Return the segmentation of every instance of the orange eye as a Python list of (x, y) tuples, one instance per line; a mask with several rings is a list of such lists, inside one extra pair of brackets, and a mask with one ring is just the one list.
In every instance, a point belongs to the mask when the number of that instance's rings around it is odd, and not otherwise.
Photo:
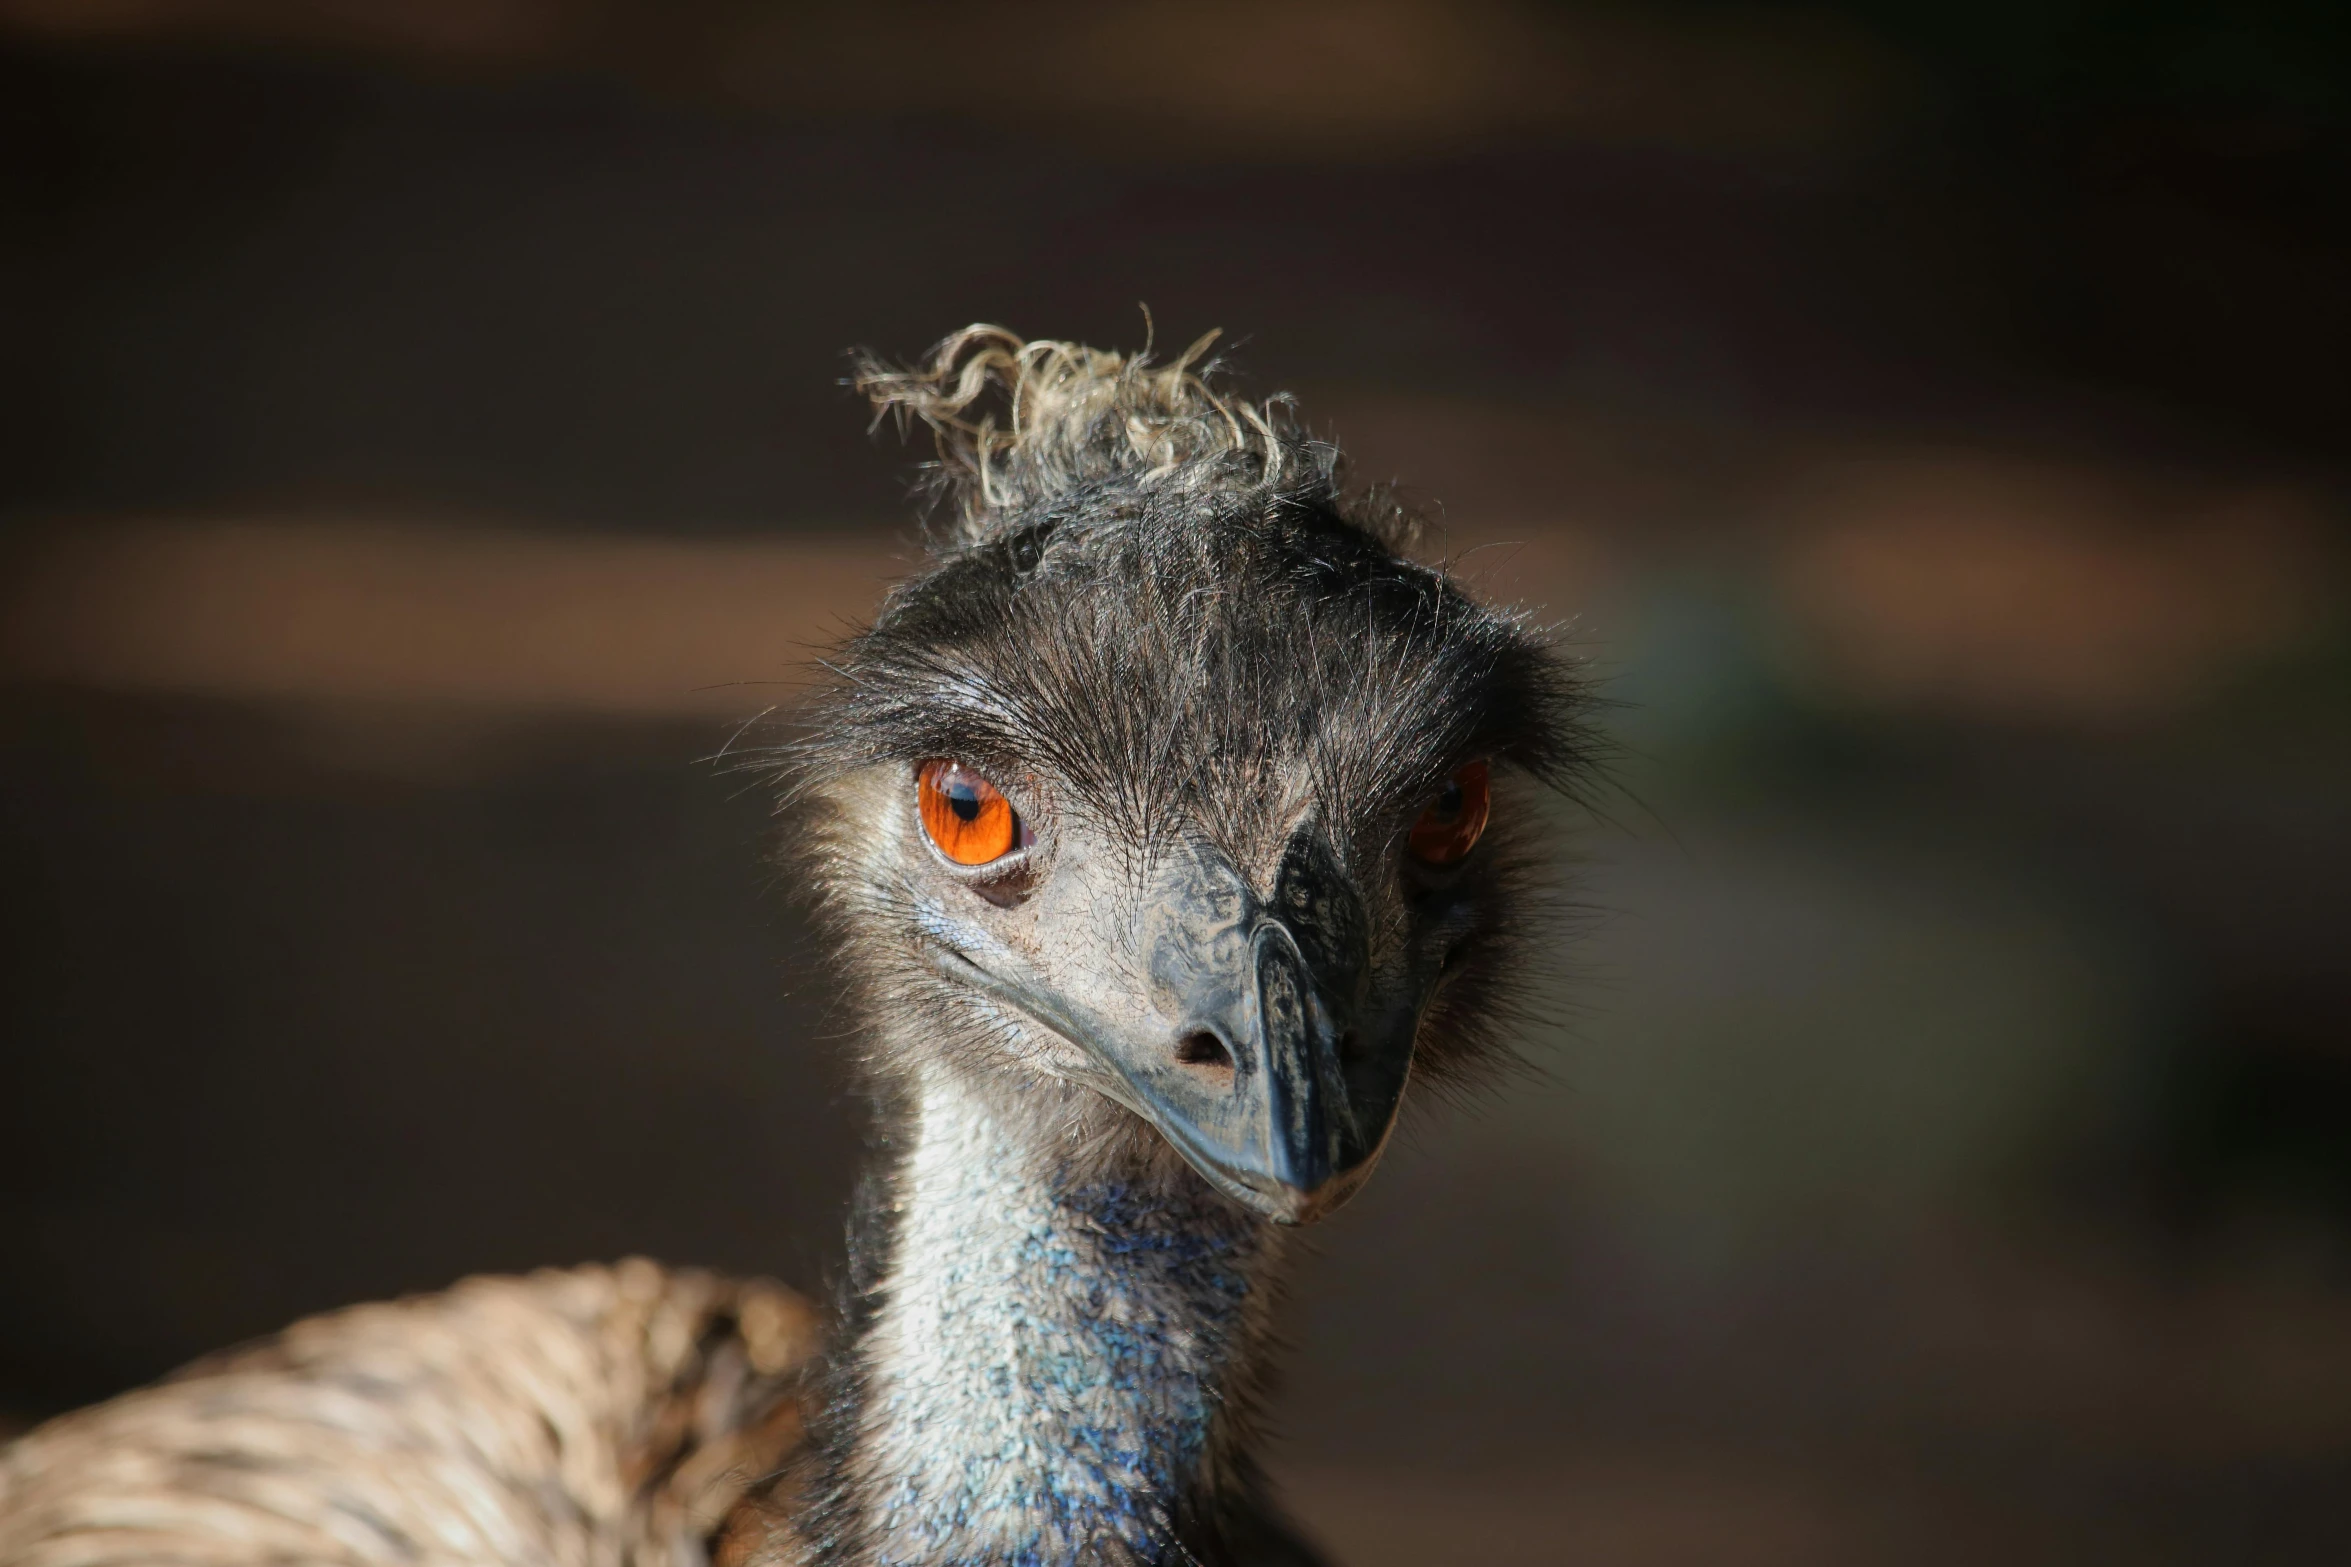
[(1490, 808), (1489, 769), (1485, 762), (1472, 762), (1460, 768), (1415, 822), (1409, 834), (1410, 853), (1423, 863), (1442, 866), (1460, 862), (1478, 841), (1488, 821)]
[(986, 865), (1011, 851), (1022, 839), (1021, 823), (1006, 799), (986, 778), (952, 761), (937, 759), (923, 763), (918, 775), (919, 814), (928, 836), (951, 861), (968, 866)]

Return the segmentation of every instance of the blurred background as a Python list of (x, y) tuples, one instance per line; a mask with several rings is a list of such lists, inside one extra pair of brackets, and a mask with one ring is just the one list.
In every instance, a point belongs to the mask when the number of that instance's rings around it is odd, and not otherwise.
[(2351, 441), (2351, 13), (2321, 0), (1684, 0), (1596, 5), (1420, 0), (800, 6), (724, 0), (0, 0), (0, 1417), (19, 1425), (310, 1311), (495, 1270), (643, 1252), (826, 1286), (861, 1127), (756, 782), (709, 761), (914, 559), (908, 463), (838, 384), (852, 344), (908, 355), (970, 319), (1126, 347), (1224, 327), (1253, 389), (1298, 391), (1312, 425), (1437, 509), (1461, 572), (1557, 622), (1608, 697), (1614, 786), (1594, 812), (1560, 811), (1584, 908), (1527, 1074), (1465, 1109), (1422, 1108), (1408, 1149), (1320, 1242), (1296, 1303), (1280, 1465), (1312, 1529), (1356, 1564), (2312, 1563), (2351, 1560)]

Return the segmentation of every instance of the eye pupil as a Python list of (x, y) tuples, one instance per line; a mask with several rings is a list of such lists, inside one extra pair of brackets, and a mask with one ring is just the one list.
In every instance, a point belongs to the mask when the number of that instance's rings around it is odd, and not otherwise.
[(981, 802), (976, 791), (967, 784), (958, 782), (949, 786), (946, 791), (950, 808), (956, 817), (967, 823), (977, 820), (981, 807)]

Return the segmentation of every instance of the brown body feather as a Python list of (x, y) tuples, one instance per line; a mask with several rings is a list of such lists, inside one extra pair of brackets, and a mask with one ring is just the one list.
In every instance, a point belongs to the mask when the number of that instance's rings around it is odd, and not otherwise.
[(257, 1345), (199, 1362), (162, 1383), (47, 1423), (0, 1452), (0, 1562), (9, 1567), (330, 1567), (691, 1567), (702, 1562), (736, 1504), (802, 1443), (802, 1387), (823, 1338), (818, 1316), (802, 1297), (773, 1284), (739, 1282), (637, 1262), (467, 1281), (441, 1293), (310, 1318)]

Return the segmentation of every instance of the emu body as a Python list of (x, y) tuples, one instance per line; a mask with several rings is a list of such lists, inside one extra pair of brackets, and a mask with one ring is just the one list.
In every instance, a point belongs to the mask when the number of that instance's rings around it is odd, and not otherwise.
[(852, 1237), (850, 1290), (821, 1353), (806, 1308), (785, 1292), (633, 1267), (494, 1282), (300, 1325), (274, 1345), (50, 1425), (0, 1455), (0, 1564), (40, 1567), (266, 1562), (890, 1567), (1157, 1564), (1256, 1567), (1313, 1560), (1280, 1523), (1253, 1458), (1289, 1230), (1341, 1204), (1376, 1167), (1409, 1084), (1464, 1080), (1490, 1059), (1541, 904), (1530, 790), (1572, 781), (1582, 756), (1577, 685), (1528, 627), (1407, 557), (1412, 519), (1341, 486), (1337, 457), (1271, 406), (1225, 399), (1187, 356), (1168, 366), (973, 327), (913, 371), (868, 364), (859, 381), (883, 412), (927, 424), (939, 440), (937, 557), (838, 652), (798, 740), (772, 753), (786, 855), (829, 935), (880, 1114), (875, 1165)]
[(696, 1560), (755, 1480), (804, 1441), (804, 1409), (797, 1395), (822, 1343), (820, 1317), (791, 1291), (633, 1263), (467, 1282), (433, 1297), (356, 1307), (295, 1325), (268, 1343), (195, 1364), (168, 1381), (51, 1422), (0, 1452), (0, 1562), (10, 1567), (254, 1567), (258, 1564), (443, 1567), (671, 1567)]

